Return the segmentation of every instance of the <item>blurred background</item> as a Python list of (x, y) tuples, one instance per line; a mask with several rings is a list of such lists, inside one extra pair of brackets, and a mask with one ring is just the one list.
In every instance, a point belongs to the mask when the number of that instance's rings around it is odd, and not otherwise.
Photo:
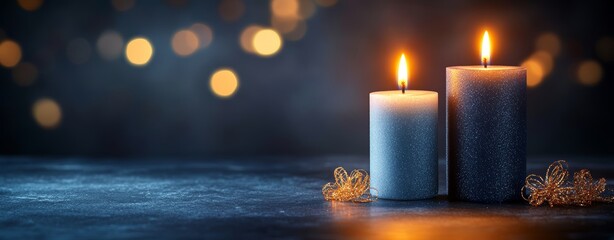
[[(211, 1), (167, 0), (140, 1), (132, 0), (68, 1), (19, 0), (0, 2), (0, 155), (21, 155), (121, 157), (185, 157), (204, 158), (213, 156), (350, 154), (367, 155), (369, 150), (368, 92), (396, 89), (396, 66), (401, 52), (407, 53), (410, 71), (409, 88), (439, 91), (440, 124), (444, 123), (445, 66), (480, 64), (479, 46), (484, 29), (489, 31), (493, 47), (492, 65), (522, 65), (528, 68), (528, 154), (533, 155), (614, 155), (614, 126), (611, 122), (614, 108), (613, 80), (614, 40), (612, 10), (608, 1), (456, 1), (252, 0), (219, 0)], [(440, 125), (440, 155), (443, 156), (444, 128)]]

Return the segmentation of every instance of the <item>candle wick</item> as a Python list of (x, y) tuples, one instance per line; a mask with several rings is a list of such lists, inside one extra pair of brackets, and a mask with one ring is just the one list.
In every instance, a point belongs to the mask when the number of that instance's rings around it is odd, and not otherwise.
[(402, 94), (405, 94), (405, 91), (406, 87), (405, 82), (401, 82), (402, 87), (401, 85), (402, 89)]
[(484, 68), (487, 68), (487, 58), (483, 58), (483, 64)]

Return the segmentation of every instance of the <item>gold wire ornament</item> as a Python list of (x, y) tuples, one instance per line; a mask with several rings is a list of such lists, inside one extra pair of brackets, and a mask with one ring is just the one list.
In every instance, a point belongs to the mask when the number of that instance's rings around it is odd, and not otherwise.
[(538, 206), (546, 202), (552, 207), (558, 205), (566, 205), (589, 206), (594, 202), (614, 202), (614, 197), (604, 197), (600, 195), (606, 190), (606, 180), (602, 178), (595, 182), (587, 169), (583, 169), (578, 172), (574, 173), (573, 183), (567, 181), (569, 177), (568, 166), (565, 160), (560, 160), (551, 164), (548, 168), (545, 178), (538, 175), (532, 174), (528, 175), (525, 180), (525, 184), (521, 190), (521, 196), (533, 206)]
[(377, 200), (377, 195), (373, 195), (370, 190), (378, 191), (370, 186), (370, 179), (369, 175), (366, 171), (361, 169), (352, 171), (349, 175), (343, 167), (337, 167), (334, 171), (335, 182), (330, 182), (324, 185), (322, 189), (322, 193), (327, 201), (349, 201), (363, 203), (372, 202)]

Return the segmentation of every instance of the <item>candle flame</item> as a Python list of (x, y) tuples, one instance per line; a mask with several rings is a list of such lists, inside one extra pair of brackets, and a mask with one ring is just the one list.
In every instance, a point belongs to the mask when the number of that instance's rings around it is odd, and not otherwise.
[(397, 76), (398, 84), (400, 88), (407, 88), (408, 86), (408, 77), (409, 79), (408, 68), (406, 58), (404, 54), (403, 53), (400, 59), (398, 67)]
[(490, 65), (491, 57), (491, 47), (490, 42), (489, 35), (487, 31), (485, 31), (482, 41), (482, 46), (481, 63), (486, 67), (489, 63)]

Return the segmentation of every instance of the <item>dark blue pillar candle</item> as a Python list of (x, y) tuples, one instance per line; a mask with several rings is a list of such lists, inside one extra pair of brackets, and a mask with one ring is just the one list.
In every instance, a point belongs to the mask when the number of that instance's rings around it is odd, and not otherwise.
[(447, 94), (448, 146), (448, 191), (450, 200), (455, 200), (490, 203), (496, 203), (519, 200), (521, 191), (526, 175), (526, 69), (521, 67), (497, 66), (462, 66), (446, 68)]

